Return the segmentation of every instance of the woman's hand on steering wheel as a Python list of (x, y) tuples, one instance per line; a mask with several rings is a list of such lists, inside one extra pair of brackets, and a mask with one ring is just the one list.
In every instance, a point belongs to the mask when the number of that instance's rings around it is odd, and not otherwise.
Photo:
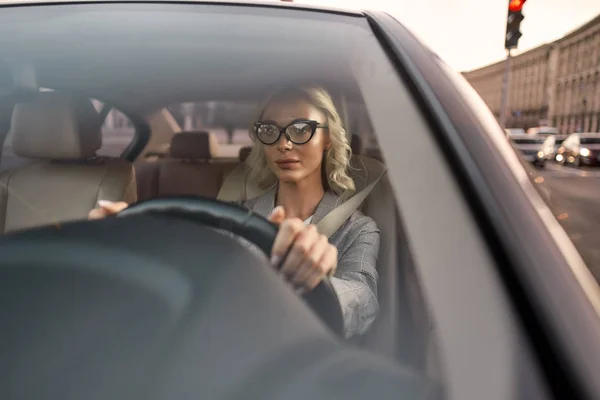
[(273, 211), (269, 217), (270, 221), (280, 226), (272, 250), (271, 261), (274, 266), (279, 266), (284, 256), (285, 258), (280, 271), (289, 281), (302, 290), (313, 290), (324, 277), (333, 275), (336, 269), (338, 252), (336, 247), (330, 244), (327, 237), (319, 233), (315, 225), (311, 224), (307, 225), (298, 218), (286, 218), (284, 207), (278, 206)]
[[(285, 278), (301, 290), (309, 291), (315, 288), (324, 277), (333, 275), (337, 265), (337, 248), (330, 244), (326, 236), (318, 233), (316, 226), (312, 224), (306, 225), (299, 218), (287, 218), (284, 208), (279, 206), (274, 209), (269, 218), (270, 221), (280, 226), (273, 245), (271, 257), (272, 264), (277, 267), (283, 258), (287, 254), (280, 271)], [(91, 210), (88, 216), (89, 219), (101, 219), (118, 213), (130, 206), (124, 202), (115, 202), (104, 200), (98, 200), (98, 207)]]
[[(336, 293), (327, 275), (333, 274), (337, 263), (337, 249), (328, 243), (327, 238), (317, 233), (316, 226), (307, 226), (299, 219), (287, 218), (282, 208), (276, 208), (268, 220), (237, 205), (225, 203), (213, 199), (201, 198), (175, 198), (152, 199), (131, 205), (124, 202), (99, 201), (97, 207), (89, 213), (89, 219), (100, 219), (116, 214), (124, 217), (154, 213), (166, 217), (187, 218), (202, 225), (227, 231), (246, 239), (262, 250), (266, 254), (270, 253), (277, 267), (283, 267), (282, 278), (298, 284), (301, 289), (298, 293), (305, 302), (319, 317), (328, 326), (339, 335), (344, 335), (344, 322), (341, 307)], [(249, 253), (254, 250), (246, 248)]]
[(101, 219), (111, 215), (117, 214), (125, 209), (129, 206), (126, 202), (114, 202), (106, 200), (99, 200), (97, 203), (98, 207), (91, 210), (88, 215), (88, 219), (92, 220), (97, 219)]

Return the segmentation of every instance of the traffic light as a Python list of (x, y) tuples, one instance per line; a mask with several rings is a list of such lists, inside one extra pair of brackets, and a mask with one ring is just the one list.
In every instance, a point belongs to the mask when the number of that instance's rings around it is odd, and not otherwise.
[(518, 41), (522, 34), (520, 31), (520, 25), (524, 17), (522, 13), (522, 9), (524, 4), (527, 0), (510, 0), (508, 10), (507, 24), (505, 40), (505, 48), (507, 49), (516, 48), (518, 44)]
[(527, 0), (510, 0), (509, 3), (509, 11), (516, 12), (517, 12), (521, 11), (523, 6), (526, 1)]

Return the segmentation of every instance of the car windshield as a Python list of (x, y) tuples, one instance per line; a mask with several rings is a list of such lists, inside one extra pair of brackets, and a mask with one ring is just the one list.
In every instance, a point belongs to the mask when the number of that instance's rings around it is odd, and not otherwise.
[[(462, 350), (474, 343), (475, 358), (485, 359), (489, 353), (509, 354), (487, 343), (502, 336), (503, 348), (515, 343), (530, 351), (521, 309), (512, 308), (520, 291), (507, 290), (507, 280), (538, 259), (515, 237), (531, 238), (525, 224), (552, 245), (551, 256), (561, 254), (556, 232), (564, 234), (527, 181), (569, 187), (562, 192), (579, 193), (580, 181), (568, 180), (585, 162), (600, 161), (592, 145), (584, 151), (544, 146), (546, 132), (504, 131), (492, 114), (471, 103), (475, 92), (458, 90), (452, 82), (465, 77), (436, 65), (437, 59), (393, 18), (384, 13), (328, 10), (278, 2), (150, 1), (64, 1), (22, 5), (0, 4), (0, 246), (15, 246), (15, 257), (40, 255), (38, 261), (4, 269), (27, 290), (10, 289), (18, 328), (5, 324), (26, 352), (22, 360), (12, 356), (11, 380), (28, 390), (37, 386), (27, 373), (35, 366), (45, 385), (72, 397), (75, 384), (90, 392), (108, 386), (154, 395), (155, 386), (136, 383), (157, 379), (156, 387), (171, 389), (184, 397), (229, 398), (279, 398), (280, 390), (301, 388), (293, 378), (318, 379), (317, 389), (354, 392), (353, 387), (338, 384), (339, 371), (361, 385), (371, 381), (355, 371), (345, 351), (362, 361), (383, 357), (384, 380), (400, 381), (416, 393), (446, 398), (446, 377), (463, 379), (459, 392), (468, 393), (472, 371), (445, 370), (451, 355), (463, 367)], [(598, 241), (576, 201), (564, 195), (552, 210), (576, 243), (584, 235), (591, 259), (598, 258)], [(485, 340), (466, 340), (463, 331), (482, 322), (485, 316)], [(533, 117), (525, 100), (521, 111), (532, 125), (551, 124)], [(307, 368), (314, 356), (326, 360), (316, 369)], [(55, 383), (54, 373), (66, 376), (67, 384)], [(48, 363), (28, 355), (47, 354)], [(73, 354), (63, 360), (61, 352), (68, 347)], [(408, 366), (397, 374), (396, 365)]]
[[(377, 257), (382, 235), (396, 247), (397, 210), (392, 191), (378, 192), (377, 205), (367, 196), (386, 170), (379, 142), (382, 132), (396, 133), (395, 129), (375, 128), (377, 111), (386, 109), (378, 93), (391, 82), (402, 89), (393, 67), (364, 15), (353, 13), (326, 13), (302, 9), (204, 4), (93, 4), (4, 8), (0, 18), (0, 80), (9, 95), (1, 97), (0, 132), (4, 141), (0, 162), (8, 198), (2, 226), (5, 234), (45, 226), (63, 227), (69, 222), (104, 218), (124, 210), (131, 204), (150, 204), (157, 199), (195, 199), (206, 207), (216, 199), (246, 209), (245, 218), (271, 220), (269, 228), (298, 219), (321, 230), (336, 228), (310, 238), (326, 248), (314, 266), (325, 269), (316, 275), (289, 273), (282, 281), (302, 294), (324, 287), (333, 293), (340, 309), (350, 304), (333, 330), (345, 339), (358, 340), (365, 336), (378, 316), (377, 273), (395, 267), (395, 258)], [(271, 255), (256, 234), (242, 241), (246, 250), (273, 268), (286, 269), (287, 250), (275, 255), (275, 239), (271, 237)], [(365, 192), (361, 201), (324, 225), (319, 223), (347, 197)], [(209, 239), (195, 243), (204, 251), (197, 259), (198, 267), (208, 268), (212, 256)], [(236, 213), (222, 215), (213, 228), (235, 232)], [(307, 210), (294, 208), (297, 197), (310, 195), (313, 203)], [(286, 192), (289, 203), (275, 210), (276, 200), (284, 203)], [(299, 192), (303, 178), (312, 185)], [(171, 237), (162, 238), (167, 248)], [(277, 324), (277, 318), (263, 324)]]

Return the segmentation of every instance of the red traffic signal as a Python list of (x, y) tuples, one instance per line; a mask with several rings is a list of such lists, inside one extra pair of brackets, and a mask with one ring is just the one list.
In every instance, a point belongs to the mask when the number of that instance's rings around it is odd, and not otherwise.
[(510, 0), (509, 7), (509, 11), (514, 12), (518, 12), (522, 10), (524, 3), (528, 0)]
[(523, 35), (520, 31), (520, 25), (524, 17), (522, 10), (524, 3), (528, 0), (509, 0), (509, 8), (507, 17), (507, 21), (505, 41), (505, 48), (508, 49), (516, 48), (518, 44), (519, 38)]

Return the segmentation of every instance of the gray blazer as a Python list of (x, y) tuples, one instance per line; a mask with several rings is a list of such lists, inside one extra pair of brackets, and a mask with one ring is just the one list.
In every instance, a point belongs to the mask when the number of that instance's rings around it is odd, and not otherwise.
[[(377, 297), (377, 290), (378, 274), (376, 269), (380, 240), (380, 233), (374, 221), (357, 210), (328, 240), (338, 249), (338, 263), (335, 275), (330, 279), (340, 302), (344, 318), (345, 334), (347, 338), (365, 333), (376, 317), (379, 309)], [(276, 189), (274, 188), (258, 197), (244, 202), (243, 206), (266, 218), (274, 208)], [(315, 225), (328, 213), (342, 203), (341, 198), (328, 190), (319, 204), (311, 222)]]

